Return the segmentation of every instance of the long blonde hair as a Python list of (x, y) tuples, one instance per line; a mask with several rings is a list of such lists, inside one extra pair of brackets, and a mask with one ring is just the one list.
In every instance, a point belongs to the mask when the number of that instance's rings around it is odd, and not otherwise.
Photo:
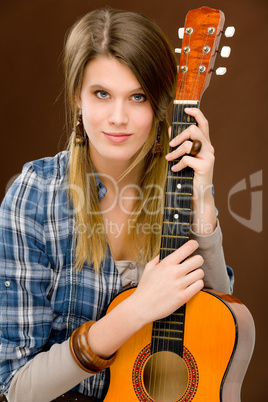
[[(76, 223), (76, 268), (81, 269), (85, 262), (92, 263), (97, 272), (100, 268), (107, 253), (108, 238), (105, 230), (93, 230), (104, 226), (100, 210), (95, 173), (90, 157), (89, 141), (77, 141), (77, 127), (78, 109), (76, 100), (81, 90), (85, 68), (89, 62), (99, 56), (106, 56), (113, 57), (131, 69), (144, 91), (152, 107), (154, 114), (154, 122), (150, 133), (138, 156), (125, 175), (140, 162), (144, 160), (144, 176), (140, 185), (143, 197), (136, 202), (131, 215), (132, 223), (126, 242), (133, 255), (139, 262), (145, 263), (159, 253), (163, 207), (163, 198), (158, 190), (164, 188), (166, 177), (166, 162), (164, 156), (167, 152), (169, 139), (168, 132), (167, 109), (175, 91), (176, 60), (170, 45), (160, 28), (150, 19), (138, 13), (109, 9), (94, 10), (87, 14), (74, 25), (67, 38), (64, 57), (66, 102), (69, 127), (72, 132), (69, 143), (70, 158), (68, 175), (70, 200), (74, 207)], [(163, 155), (154, 155), (152, 151), (156, 136), (156, 130), (164, 148)], [(153, 230), (147, 230), (137, 236), (136, 228), (145, 225)], [(146, 246), (141, 249), (141, 244)]]

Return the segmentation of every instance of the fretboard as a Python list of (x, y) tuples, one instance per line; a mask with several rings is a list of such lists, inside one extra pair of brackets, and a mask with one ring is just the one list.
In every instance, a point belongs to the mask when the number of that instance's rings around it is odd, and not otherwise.
[[(168, 255), (180, 247), (189, 240), (190, 228), (192, 217), (193, 174), (193, 169), (187, 167), (179, 172), (172, 172), (171, 167), (178, 162), (178, 160), (167, 163), (168, 167), (162, 231), (160, 253), (160, 261)], [(153, 327), (151, 349), (151, 353), (155, 353), (159, 351), (170, 351), (178, 354), (182, 357), (185, 313), (185, 306), (183, 306), (167, 318), (153, 322)], [(196, 124), (195, 119), (184, 112), (185, 107), (199, 107), (199, 102), (193, 102), (177, 101), (174, 105), (171, 138), (175, 137), (191, 124)]]

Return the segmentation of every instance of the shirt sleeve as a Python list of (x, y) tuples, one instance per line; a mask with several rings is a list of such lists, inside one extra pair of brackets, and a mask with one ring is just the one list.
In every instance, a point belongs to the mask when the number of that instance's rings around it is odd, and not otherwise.
[(28, 165), (6, 194), (0, 209), (0, 312), (0, 385), (2, 393), (6, 393), (16, 372), (44, 348), (49, 336), (53, 314), (49, 297), (50, 291), (53, 284), (51, 266), (46, 252), (45, 237), (43, 227), (43, 210), (42, 185), (32, 166)]
[(75, 362), (71, 354), (69, 346), (69, 339), (61, 344), (54, 344), (49, 351), (40, 353), (31, 360), (23, 367), (19, 370), (12, 381), (8, 394), (8, 398), (9, 402), (21, 402), (21, 395), (27, 396), (27, 402), (45, 402), (53, 400), (71, 389), (79, 383), (90, 376), (90, 374), (79, 367)]
[(191, 238), (195, 240), (199, 243), (199, 247), (194, 254), (199, 254), (203, 257), (204, 261), (202, 268), (205, 274), (204, 279), (204, 283), (206, 288), (208, 288), (220, 291), (224, 293), (231, 294), (233, 290), (234, 278), (233, 271), (230, 267), (226, 265), (222, 243), (222, 232), (220, 226), (218, 218), (217, 220), (217, 225), (215, 230), (212, 234), (208, 235), (199, 235), (195, 233), (191, 230)]

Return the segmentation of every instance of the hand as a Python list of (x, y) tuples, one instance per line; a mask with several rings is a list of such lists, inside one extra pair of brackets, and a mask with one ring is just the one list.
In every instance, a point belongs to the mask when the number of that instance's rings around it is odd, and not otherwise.
[[(180, 134), (173, 139), (170, 143), (170, 147), (178, 147), (165, 157), (169, 161), (182, 157), (179, 163), (175, 164), (171, 169), (176, 172), (181, 170), (187, 166), (191, 167), (194, 171), (193, 192), (193, 209), (194, 213), (192, 226), (195, 233), (202, 235), (209, 235), (216, 229), (216, 216), (214, 200), (212, 192), (212, 185), (214, 162), (214, 149), (210, 142), (209, 133), (209, 125), (207, 120), (198, 108), (186, 108), (185, 112), (196, 119), (198, 126), (192, 124)], [(194, 157), (189, 155), (192, 145), (191, 140), (197, 140), (201, 141), (202, 145), (201, 151)]]
[[(173, 139), (170, 144), (171, 147), (178, 147), (166, 156), (166, 159), (170, 161), (182, 157), (179, 163), (175, 164), (172, 169), (174, 171), (179, 171), (188, 166), (195, 170), (194, 183), (194, 189), (199, 192), (204, 190), (205, 187), (209, 186), (211, 190), (214, 162), (214, 149), (210, 143), (209, 134), (209, 125), (207, 120), (198, 108), (186, 108), (185, 112), (195, 118), (199, 126), (191, 125), (180, 134)], [(202, 144), (201, 150), (195, 158), (189, 155), (192, 146), (192, 142), (189, 140), (199, 140)]]
[(191, 240), (159, 262), (159, 256), (155, 258), (146, 265), (138, 287), (132, 296), (136, 304), (136, 308), (140, 313), (140, 318), (145, 325), (158, 319), (164, 318), (172, 313), (189, 300), (193, 296), (204, 287), (203, 279), (204, 273), (199, 267), (204, 263), (203, 258), (199, 255), (189, 257), (198, 247), (198, 242)]

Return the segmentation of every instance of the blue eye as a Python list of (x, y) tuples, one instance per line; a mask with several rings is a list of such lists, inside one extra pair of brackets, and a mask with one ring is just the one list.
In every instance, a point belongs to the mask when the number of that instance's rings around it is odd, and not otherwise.
[(101, 99), (105, 99), (109, 97), (108, 93), (106, 91), (102, 90), (99, 90), (95, 92), (96, 96)]
[(136, 102), (142, 102), (146, 101), (147, 98), (146, 97), (144, 94), (134, 94), (132, 97), (132, 99)]

